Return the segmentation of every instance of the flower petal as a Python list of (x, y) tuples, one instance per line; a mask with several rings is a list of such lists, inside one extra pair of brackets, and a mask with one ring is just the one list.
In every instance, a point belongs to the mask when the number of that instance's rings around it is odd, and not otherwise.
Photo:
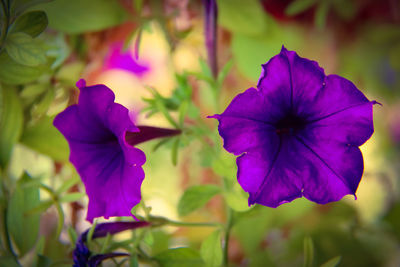
[(298, 157), (302, 159), (303, 169), (308, 171), (302, 173), (304, 188), (303, 195), (310, 200), (322, 204), (340, 200), (344, 195), (351, 194), (355, 194), (363, 172), (363, 160), (361, 152), (357, 146), (347, 146), (335, 142), (327, 143), (318, 142), (318, 140), (306, 140), (296, 137), (298, 142), (297, 147), (302, 145), (302, 150)]
[(253, 169), (264, 169), (264, 172), (254, 173), (258, 177), (256, 178), (250, 176), (251, 172), (244, 170), (247, 176), (247, 180), (252, 179), (263, 180), (255, 192), (250, 192), (249, 201), (249, 205), (256, 203), (271, 207), (276, 207), (282, 204), (293, 200), (302, 196), (301, 190), (303, 185), (302, 175), (303, 173), (303, 168), (301, 160), (298, 160), (299, 154), (292, 139), (288, 138), (283, 138), (279, 140), (278, 148), (273, 154), (266, 158), (264, 154), (258, 161), (249, 161), (249, 167)]
[(309, 123), (322, 120), (336, 114), (370, 102), (364, 95), (351, 81), (337, 75), (328, 75), (325, 80), (325, 84), (324, 85), (315, 96), (313, 104), (305, 105), (303, 115), (304, 113)]
[(216, 118), (219, 122), (218, 130), (224, 141), (224, 148), (228, 151), (237, 155), (264, 147), (268, 147), (272, 143), (276, 141), (277, 136), (275, 132), (275, 127), (268, 121), (272, 120), (273, 112), (269, 112), (265, 104), (263, 95), (259, 91), (254, 88), (251, 88), (235, 97), (225, 111), (219, 115), (210, 116), (210, 118)]

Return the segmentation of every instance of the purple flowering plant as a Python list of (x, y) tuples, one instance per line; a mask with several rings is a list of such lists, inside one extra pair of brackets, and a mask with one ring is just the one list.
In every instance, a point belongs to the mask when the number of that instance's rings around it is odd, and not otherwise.
[(350, 81), (337, 75), (326, 75), (317, 62), (300, 57), (294, 52), (282, 47), (281, 52), (262, 65), (262, 72), (256, 88), (251, 88), (235, 97), (223, 113), (211, 116), (219, 121), (219, 132), (224, 141), (224, 148), (229, 152), (239, 156), (236, 161), (238, 166), (237, 179), (242, 188), (249, 193), (248, 205), (256, 203), (274, 208), (282, 204), (303, 196), (312, 201), (321, 204), (339, 200), (347, 194), (355, 195), (363, 173), (363, 158), (359, 147), (367, 141), (373, 133), (372, 106), (378, 102), (368, 100), (360, 90)]
[[(378, 102), (368, 99), (384, 97), (369, 95), (375, 84), (364, 78), (370, 65), (359, 67), (359, 58), (345, 50), (341, 34), (327, 35), (314, 29), (306, 34), (307, 25), (296, 25), (295, 32), (289, 27), (306, 9), (314, 7), (317, 26), (329, 25), (336, 12), (349, 17), (351, 12), (338, 12), (343, 1), (285, 1), (274, 5), (272, 1), (246, 0), (245, 7), (241, 0), (163, 1), (134, 1), (82, 0), (78, 6), (62, 1), (0, 1), (0, 219), (0, 266), (164, 266), (219, 267), (252, 266), (385, 266), (398, 264), (398, 200), (388, 161), (379, 166), (379, 175), (385, 178), (385, 187), (376, 174), (380, 152), (373, 150), (381, 140), (370, 140), (375, 128), (381, 133), (380, 121), (372, 119), (385, 109), (373, 110)], [(128, 88), (119, 72), (97, 73), (111, 69), (125, 70), (139, 77), (157, 77), (156, 88), (144, 84), (150, 79), (138, 79), (141, 88)], [(130, 110), (117, 102), (113, 90), (131, 90), (145, 96)], [(286, 5), (285, 15), (296, 15), (288, 24), (282, 25), (272, 17)], [(118, 80), (121, 88), (108, 87), (111, 81), (98, 82), (99, 77)], [(147, 64), (139, 61), (139, 47), (149, 55)], [(310, 37), (320, 40), (308, 48), (299, 44), (309, 42)], [(133, 41), (136, 55), (122, 48)], [(190, 64), (193, 54), (203, 58), (196, 64)], [(371, 51), (356, 46), (366, 58)], [(137, 113), (142, 113), (139, 121), (131, 118)], [(321, 63), (301, 57), (307, 54)], [(358, 65), (358, 72), (350, 69)], [(51, 30), (44, 31), (48, 23)]]

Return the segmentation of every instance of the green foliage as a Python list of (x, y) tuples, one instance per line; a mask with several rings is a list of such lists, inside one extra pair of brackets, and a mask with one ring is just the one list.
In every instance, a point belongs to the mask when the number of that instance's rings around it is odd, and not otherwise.
[(212, 185), (196, 185), (186, 189), (184, 193), (180, 199), (178, 205), (178, 214), (181, 216), (185, 216), (198, 209), (204, 206), (212, 197), (221, 192), (221, 190), (218, 186)]
[(204, 264), (198, 252), (198, 251), (186, 247), (184, 248), (179, 248), (169, 249), (155, 256), (155, 258), (159, 263), (161, 267), (185, 267), (189, 266), (194, 267), (203, 267)]
[(312, 239), (308, 236), (304, 238), (304, 256), (303, 267), (311, 267), (313, 266), (314, 256), (314, 245)]
[(41, 43), (27, 34), (22, 32), (12, 33), (7, 35), (7, 39), (5, 44), (5, 48), (9, 56), (18, 63), (23, 65), (30, 66), (36, 66), (41, 65), (46, 63), (46, 59), (45, 52)]
[(59, 31), (71, 34), (77, 34), (92, 31), (97, 31), (117, 25), (125, 21), (127, 14), (126, 12), (117, 0), (58, 0), (43, 4), (38, 7), (46, 12), (49, 20), (49, 27), (50, 27)]
[(218, 0), (219, 16), (219, 22), (222, 26), (235, 33), (239, 33), (249, 35), (259, 35), (265, 32), (267, 25), (267, 21), (265, 13), (261, 4), (258, 0), (247, 0), (244, 2), (241, 0)]
[(34, 81), (40, 77), (48, 68), (46, 65), (39, 65), (34, 67), (20, 64), (11, 59), (9, 55), (4, 52), (0, 52), (0, 81), (5, 83), (14, 85), (25, 84)]
[(12, 256), (1, 256), (0, 259), (0, 266), (15, 267), (21, 267)]
[(51, 157), (56, 160), (61, 161), (68, 161), (69, 151), (68, 143), (62, 135), (52, 124), (54, 117), (49, 117), (45, 116), (38, 121), (34, 124), (27, 127), (24, 132), (21, 138), (21, 143), (35, 150)]
[(221, 266), (223, 259), (223, 254), (221, 242), (221, 232), (220, 230), (216, 230), (204, 240), (201, 246), (200, 253), (202, 258), (205, 263), (206, 266), (211, 267), (216, 267)]
[(317, 1), (318, 0), (295, 0), (288, 5), (285, 10), (285, 13), (290, 16), (299, 14), (305, 11), (314, 5)]
[(339, 265), (337, 264), (339, 264), (341, 260), (341, 256), (336, 256), (338, 257), (335, 257), (326, 262), (319, 267), (335, 267)]
[(14, 88), (4, 86), (0, 88), (0, 166), (4, 167), (8, 162), (10, 158), (13, 147), (19, 139), (22, 132), (23, 122), (23, 113), (22, 106)]
[(7, 225), (10, 233), (18, 249), (21, 256), (25, 254), (35, 245), (39, 230), (40, 214), (33, 214), (27, 215), (26, 212), (39, 204), (39, 189), (36, 185), (31, 183), (32, 179), (26, 174), (24, 174), (17, 184), (17, 186), (9, 201), (7, 213)]
[(37, 36), (45, 30), (48, 24), (48, 20), (45, 12), (41, 11), (33, 11), (26, 13), (17, 18), (15, 22), (11, 25), (10, 33), (16, 32), (14, 33), (22, 32), (27, 34), (31, 36), (31, 37), (35, 37)]

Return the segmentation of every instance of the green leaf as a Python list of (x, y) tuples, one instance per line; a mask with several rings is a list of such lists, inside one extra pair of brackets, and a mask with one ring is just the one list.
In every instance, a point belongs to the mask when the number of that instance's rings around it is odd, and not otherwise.
[(221, 242), (221, 232), (220, 230), (216, 230), (204, 240), (201, 246), (200, 252), (201, 256), (205, 263), (207, 267), (216, 267), (221, 266), (223, 259), (223, 254)]
[(283, 44), (289, 49), (301, 51), (304, 43), (301, 29), (297, 27), (288, 27), (290, 26), (284, 28), (286, 29), (277, 28), (273, 31), (269, 31), (269, 34), (261, 37), (252, 37), (241, 34), (234, 34), (232, 40), (232, 50), (234, 59), (240, 72), (247, 76), (249, 78), (255, 81), (259, 78), (262, 69), (260, 65), (265, 63), (273, 56), (279, 53)]
[(55, 0), (13, 0), (12, 2), (11, 9), (14, 11), (12, 12), (18, 15), (22, 13), (29, 8), (37, 5), (41, 3), (49, 2)]
[(235, 33), (240, 33), (248, 35), (259, 35), (265, 32), (267, 23), (266, 16), (260, 1), (256, 0), (218, 0), (219, 16), (219, 22), (222, 26)]
[(86, 194), (81, 192), (77, 192), (73, 193), (70, 193), (62, 196), (59, 201), (62, 203), (70, 202), (74, 202), (77, 201), (83, 197), (87, 195)]
[(69, 151), (68, 143), (62, 135), (52, 124), (54, 117), (44, 117), (33, 125), (27, 127), (25, 130), (21, 139), (21, 143), (35, 150), (51, 157), (55, 160), (60, 161), (68, 161)]
[(5, 166), (8, 162), (10, 158), (13, 147), (17, 142), (21, 135), (23, 124), (23, 111), (21, 103), (15, 90), (11, 88), (3, 86), (4, 87), (0, 87), (0, 166)]
[(45, 11), (48, 17), (50, 27), (59, 31), (71, 34), (76, 34), (93, 31), (99, 31), (119, 24), (125, 21), (127, 17), (127, 13), (117, 0), (59, 0), (40, 5), (39, 8)]
[(34, 39), (29, 35), (22, 32), (12, 33), (8, 35), (5, 44), (5, 49), (10, 57), (18, 63), (23, 65), (30, 66), (35, 66), (46, 63), (46, 57), (44, 48), (38, 40)]
[(40, 215), (38, 214), (27, 215), (26, 212), (39, 205), (40, 201), (39, 196), (39, 187), (33, 186), (24, 187), (24, 184), (33, 181), (27, 174), (24, 174), (17, 184), (17, 186), (9, 201), (7, 217), (7, 224), (11, 235), (19, 251), (19, 256), (22, 256), (30, 250), (34, 245), (37, 239), (39, 230)]
[(51, 260), (51, 259), (45, 256), (41, 255), (37, 255), (37, 262), (36, 267), (47, 267), (51, 266), (52, 261)]
[(178, 205), (178, 212), (180, 216), (185, 216), (198, 209), (205, 205), (212, 197), (221, 192), (221, 190), (218, 186), (212, 185), (198, 185), (190, 187), (186, 190), (180, 199)]
[(229, 60), (224, 66), (219, 73), (217, 79), (218, 87), (219, 89), (222, 85), (224, 81), (227, 76), (233, 65), (233, 60)]
[(16, 62), (12, 59), (10, 57), (7, 53), (3, 52), (0, 55), (0, 81), (9, 84), (15, 85), (24, 84), (37, 80), (48, 68), (46, 65), (41, 65), (33, 67), (23, 65)]
[(197, 251), (190, 248), (175, 248), (166, 250), (155, 256), (155, 258), (159, 263), (161, 267), (188, 267), (186, 266), (195, 267), (203, 267), (204, 265), (202, 259)]
[(297, 0), (292, 2), (286, 7), (285, 12), (285, 14), (291, 16), (299, 14), (305, 11), (315, 4), (316, 2), (316, 0)]
[(330, 6), (330, 1), (324, 0), (326, 1), (321, 1), (317, 7), (315, 14), (314, 22), (316, 26), (318, 29), (322, 29), (326, 27), (325, 26), (329, 10)]
[(136, 12), (140, 13), (143, 5), (143, 0), (133, 0), (133, 5), (136, 11)]
[(28, 99), (30, 98), (34, 98), (45, 92), (48, 88), (48, 84), (36, 83), (37, 84), (28, 85), (24, 87), (20, 94), (21, 97), (24, 98)]
[(241, 212), (251, 209), (248, 204), (248, 194), (244, 191), (243, 190), (237, 182), (235, 182), (234, 186), (228, 191), (224, 193), (224, 197), (229, 207), (236, 211)]
[(57, 78), (57, 80), (61, 81), (75, 87), (75, 83), (79, 80), (86, 65), (82, 62), (77, 61), (68, 64), (64, 64), (61, 68), (57, 73), (55, 77)]
[(177, 165), (178, 155), (179, 146), (180, 142), (180, 139), (181, 138), (177, 137), (172, 145), (171, 153), (172, 163), (175, 167)]
[(59, 195), (62, 193), (66, 192), (69, 189), (78, 183), (79, 181), (80, 180), (78, 175), (75, 175), (71, 178), (63, 182), (63, 184), (56, 190), (56, 194)]
[(47, 92), (44, 94), (38, 103), (36, 103), (32, 109), (32, 112), (33, 116), (38, 117), (42, 116), (43, 115), (47, 112), (55, 97), (55, 93), (54, 88), (48, 88)]
[(12, 24), (10, 32), (12, 33), (23, 32), (31, 36), (31, 37), (35, 37), (41, 33), (45, 30), (48, 24), (48, 20), (45, 12), (41, 11), (31, 11), (17, 18), (16, 21)]
[(22, 266), (18, 264), (12, 256), (1, 256), (0, 259), (0, 266), (15, 267), (20, 267)]
[(303, 266), (306, 267), (311, 267), (313, 266), (314, 256), (314, 247), (312, 239), (308, 236), (304, 238), (304, 259)]
[(41, 202), (36, 206), (29, 210), (25, 212), (25, 215), (28, 215), (39, 214), (45, 211), (53, 205), (54, 201), (52, 200), (46, 200)]
[(335, 257), (329, 260), (320, 266), (321, 267), (335, 267), (339, 264), (341, 260), (341, 256), (336, 256), (338, 257)]

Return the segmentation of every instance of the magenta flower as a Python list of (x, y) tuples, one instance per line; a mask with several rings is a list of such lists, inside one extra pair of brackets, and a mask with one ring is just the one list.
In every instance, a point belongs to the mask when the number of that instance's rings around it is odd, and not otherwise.
[(105, 59), (104, 66), (105, 69), (120, 69), (131, 72), (137, 76), (142, 76), (149, 71), (149, 67), (139, 63), (133, 56), (130, 51), (123, 51), (123, 43), (116, 43), (111, 46), (107, 55)]
[[(151, 127), (136, 127), (129, 118), (128, 111), (125, 107), (114, 102), (115, 97), (113, 92), (104, 85), (98, 85), (86, 87), (84, 80), (80, 80), (77, 85), (80, 89), (79, 103), (71, 106), (56, 116), (54, 123), (55, 127), (63, 134), (69, 143), (70, 151), (70, 160), (76, 168), (85, 186), (89, 201), (87, 220), (92, 222), (94, 218), (103, 216), (107, 218), (114, 216), (131, 216), (131, 209), (141, 201), (141, 195), (140, 188), (145, 176), (142, 166), (146, 160), (145, 154), (139, 149), (132, 146), (151, 139), (180, 134), (179, 130), (164, 129)], [(143, 134), (139, 129), (144, 128)]]
[(375, 101), (370, 101), (348, 80), (336, 75), (326, 75), (316, 62), (299, 57), (295, 52), (287, 50), (283, 47), (280, 53), (262, 66), (262, 73), (256, 88), (251, 88), (236, 96), (222, 114), (211, 116), (219, 121), (219, 132), (224, 141), (224, 148), (229, 152), (239, 156), (237, 160), (238, 170), (238, 182), (249, 195), (249, 205), (256, 203), (271, 207), (275, 207), (303, 196), (312, 201), (321, 204), (339, 200), (346, 194), (355, 194), (363, 172), (363, 159), (359, 146), (368, 140), (373, 133), (372, 107)]

